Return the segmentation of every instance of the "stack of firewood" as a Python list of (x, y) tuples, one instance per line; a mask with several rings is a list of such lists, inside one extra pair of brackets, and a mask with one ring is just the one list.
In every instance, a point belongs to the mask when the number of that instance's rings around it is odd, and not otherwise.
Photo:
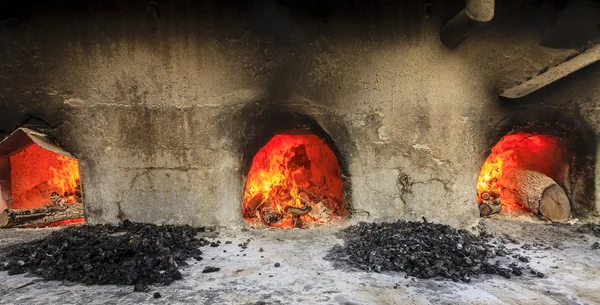
[(251, 218), (258, 217), (262, 223), (268, 226), (272, 226), (280, 224), (282, 220), (287, 217), (292, 217), (293, 226), (299, 228), (303, 227), (302, 217), (308, 215), (312, 219), (324, 223), (328, 222), (333, 214), (331, 207), (338, 202), (328, 196), (324, 196), (321, 200), (316, 196), (310, 194), (304, 190), (300, 190), (299, 195), (302, 206), (285, 206), (282, 211), (275, 208), (276, 205), (271, 202), (271, 198), (264, 199), (264, 193), (259, 193), (252, 198), (247, 205), (243, 213), (245, 218)]
[[(73, 203), (67, 203), (65, 197), (55, 192), (50, 195), (50, 201), (49, 205), (38, 208), (30, 209), (6, 209), (0, 213), (0, 228), (12, 228), (35, 227), (46, 226), (52, 223), (65, 220), (83, 218), (84, 216), (83, 203), (79, 202)], [(77, 201), (81, 201), (81, 196), (79, 192)]]
[(563, 189), (551, 178), (540, 172), (523, 169), (516, 168), (505, 170), (502, 177), (498, 182), (501, 192), (497, 194), (489, 192), (483, 192), (480, 196), (479, 207), (481, 216), (487, 216), (502, 212), (502, 203), (499, 198), (506, 202), (515, 202), (531, 212), (538, 217), (555, 222), (564, 222), (568, 221), (571, 214), (571, 207), (569, 199)]
[(479, 203), (480, 216), (488, 216), (494, 214), (500, 213), (502, 209), (502, 204), (498, 194), (491, 193), (487, 192), (483, 192), (480, 196), (481, 200)]

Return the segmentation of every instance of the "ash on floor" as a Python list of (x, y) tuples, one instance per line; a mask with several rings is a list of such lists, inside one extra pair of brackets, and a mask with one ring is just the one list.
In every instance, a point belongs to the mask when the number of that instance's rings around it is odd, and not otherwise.
[(47, 236), (35, 241), (11, 246), (4, 262), (0, 263), (0, 270), (8, 271), (8, 276), (30, 272), (48, 280), (65, 280), (87, 284), (118, 284), (135, 285), (135, 291), (144, 291), (149, 284), (169, 284), (175, 280), (180, 280), (182, 277), (178, 267), (187, 265), (186, 260), (192, 257), (200, 261), (202, 252), (199, 248), (209, 243), (206, 239), (195, 239), (196, 234), (205, 229), (182, 226), (160, 226), (149, 224), (139, 224), (126, 221), (121, 226), (104, 225), (89, 225), (70, 227), (54, 232)]
[[(345, 244), (338, 236), (340, 228), (330, 226), (309, 230), (220, 230), (208, 233), (200, 233), (202, 237), (216, 243), (217, 247), (203, 247), (202, 261), (186, 260), (191, 265), (181, 270), (183, 279), (166, 286), (151, 286), (149, 293), (135, 293), (130, 287), (113, 285), (93, 286), (56, 281), (40, 281), (24, 275), (9, 276), (4, 272), (0, 272), (0, 304), (131, 304), (135, 303), (154, 304), (394, 304), (600, 304), (600, 251), (591, 249), (592, 245), (600, 239), (591, 234), (577, 232), (578, 226), (550, 226), (538, 223), (527, 223), (515, 221), (482, 220), (486, 230), (498, 236), (490, 241), (504, 244), (516, 255), (528, 257), (530, 261), (523, 263), (545, 274), (544, 278), (528, 275), (507, 279), (501, 276), (483, 275), (474, 278), (468, 283), (446, 280), (407, 278), (400, 272), (372, 272), (335, 268), (331, 261), (323, 259), (334, 244)], [(207, 266), (219, 268), (218, 272), (202, 273)], [(0, 245), (4, 240), (4, 231), (0, 230)], [(153, 298), (156, 291), (162, 296), (158, 299)]]
[[(506, 248), (503, 242), (492, 244), (488, 234), (484, 231), (478, 236), (464, 230), (458, 230), (446, 225), (425, 222), (398, 221), (393, 223), (363, 223), (343, 229), (341, 236), (344, 240), (344, 245), (335, 245), (326, 258), (340, 266), (345, 265), (363, 270), (380, 272), (385, 271), (401, 271), (418, 278), (445, 278), (457, 281), (470, 282), (472, 277), (484, 274), (500, 275), (506, 278), (513, 276), (520, 276), (526, 268), (522, 263), (530, 260), (526, 257), (520, 255), (510, 256), (514, 250)], [(530, 273), (543, 277), (542, 273), (530, 269)], [(499, 260), (499, 256), (505, 259)]]

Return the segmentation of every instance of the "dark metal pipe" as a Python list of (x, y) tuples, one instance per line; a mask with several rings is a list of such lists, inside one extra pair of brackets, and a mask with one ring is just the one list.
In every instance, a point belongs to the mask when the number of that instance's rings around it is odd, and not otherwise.
[(494, 15), (494, 9), (495, 5), (494, 0), (467, 0), (465, 8), (451, 19), (440, 31), (440, 38), (442, 43), (446, 46), (450, 48), (456, 47), (459, 44), (466, 38), (473, 33), (476, 29), (490, 21)]

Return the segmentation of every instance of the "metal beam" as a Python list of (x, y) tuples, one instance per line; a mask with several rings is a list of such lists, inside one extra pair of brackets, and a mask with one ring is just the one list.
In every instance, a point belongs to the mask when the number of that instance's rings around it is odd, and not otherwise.
[(550, 68), (546, 71), (514, 87), (504, 90), (500, 94), (500, 96), (513, 99), (523, 97), (552, 83), (585, 67), (600, 60), (600, 43), (589, 48), (580, 54), (554, 67)]

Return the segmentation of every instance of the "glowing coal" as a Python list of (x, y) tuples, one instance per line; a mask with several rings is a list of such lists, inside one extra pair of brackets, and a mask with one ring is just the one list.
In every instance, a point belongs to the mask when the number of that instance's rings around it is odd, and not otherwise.
[(54, 191), (64, 197), (66, 203), (74, 203), (80, 200), (81, 195), (80, 190), (80, 179), (77, 161), (72, 159), (44, 149), (34, 143), (18, 153), (10, 157), (12, 194), (12, 209), (30, 209), (40, 207), (51, 204), (50, 196)]
[(303, 131), (294, 130), (284, 134), (277, 134), (255, 155), (249, 172), (244, 195), (243, 206), (243, 217), (251, 223), (284, 228), (303, 227), (310, 223), (327, 223), (334, 218), (345, 216), (346, 212), (343, 195), (341, 173), (339, 164), (332, 150), (316, 135)]
[(512, 198), (503, 195), (505, 190), (520, 187), (513, 185), (506, 185), (507, 179), (502, 179), (508, 171), (523, 170), (538, 172), (556, 181), (561, 181), (569, 166), (568, 154), (560, 144), (559, 139), (553, 136), (527, 133), (517, 133), (504, 136), (492, 149), (491, 153), (486, 160), (481, 169), (477, 184), (478, 202), (483, 202), (486, 196), (498, 197), (502, 203), (502, 211), (506, 213), (512, 213), (523, 209), (523, 203), (517, 202)]
[(9, 164), (9, 175), (10, 201), (5, 204), (0, 215), (0, 227), (37, 227), (70, 225), (83, 223), (83, 209), (78, 162), (73, 159), (48, 150), (34, 143), (33, 143), (23, 148), (20, 148), (6, 158)]

